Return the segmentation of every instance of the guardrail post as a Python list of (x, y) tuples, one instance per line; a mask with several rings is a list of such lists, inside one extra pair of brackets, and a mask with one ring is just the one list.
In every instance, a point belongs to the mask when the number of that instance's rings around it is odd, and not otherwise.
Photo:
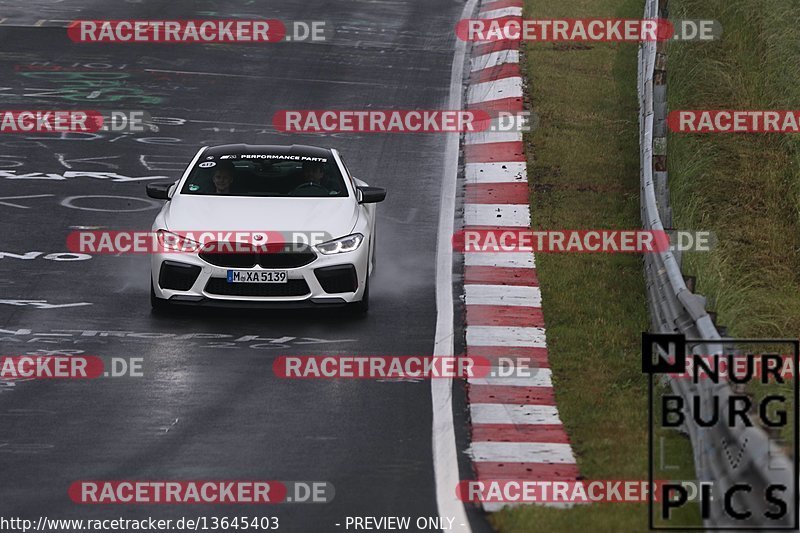
[[(670, 205), (667, 165), (667, 73), (666, 64), (666, 41), (657, 41), (656, 46), (656, 59), (653, 77), (653, 179), (655, 188), (657, 205), (664, 227), (672, 227), (672, 211)], [(678, 255), (678, 260), (680, 265), (680, 259)]]

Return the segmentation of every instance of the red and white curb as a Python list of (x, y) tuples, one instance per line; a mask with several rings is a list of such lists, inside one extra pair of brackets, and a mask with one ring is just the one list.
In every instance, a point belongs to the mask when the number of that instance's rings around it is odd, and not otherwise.
[[(471, 422), (471, 445), (469, 450), (477, 480), (507, 480), (567, 481), (577, 479), (579, 474), (574, 456), (555, 403), (547, 352), (546, 335), (541, 305), (541, 297), (533, 253), (498, 252), (466, 252), (464, 256), (464, 291), (466, 311), (466, 355), (487, 357), (495, 363), (501, 358), (533, 358), (535, 368), (530, 377), (469, 378), (468, 393)], [(530, 227), (529, 192), (522, 134), (518, 132), (483, 132), (465, 135), (465, 190), (464, 229), (502, 229)], [(470, 81), (466, 104), (467, 109), (515, 112), (523, 112), (523, 94), (518, 42), (501, 41), (474, 45), (470, 65)], [(482, 6), (479, 17), (487, 19), (522, 15), (522, 0), (497, 0)], [(503, 503), (483, 503), (485, 511), (496, 511), (509, 504)]]

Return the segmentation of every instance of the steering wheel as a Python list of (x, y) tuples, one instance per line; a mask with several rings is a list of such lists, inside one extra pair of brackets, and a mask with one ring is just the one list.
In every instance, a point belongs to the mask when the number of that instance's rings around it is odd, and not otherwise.
[(323, 193), (322, 196), (328, 196), (331, 192), (324, 186), (314, 182), (304, 182), (293, 189), (287, 194), (290, 196), (294, 195), (300, 191), (304, 189), (314, 189), (318, 190)]

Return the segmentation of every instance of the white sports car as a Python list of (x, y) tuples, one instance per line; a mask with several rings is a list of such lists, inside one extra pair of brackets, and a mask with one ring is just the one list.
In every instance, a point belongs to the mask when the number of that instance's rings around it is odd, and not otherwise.
[[(298, 145), (280, 146), (234, 144), (200, 148), (180, 179), (174, 183), (152, 183), (147, 186), (148, 197), (166, 200), (152, 227), (160, 245), (151, 258), (151, 304), (157, 310), (176, 304), (224, 306), (298, 307), (347, 305), (362, 313), (368, 309), (369, 279), (374, 267), (376, 203), (384, 200), (386, 191), (358, 180), (349, 173), (337, 150)], [(276, 248), (261, 248), (199, 238), (195, 235), (213, 235), (223, 239), (241, 235), (264, 235), (274, 243), (273, 235), (282, 235), (285, 241)]]

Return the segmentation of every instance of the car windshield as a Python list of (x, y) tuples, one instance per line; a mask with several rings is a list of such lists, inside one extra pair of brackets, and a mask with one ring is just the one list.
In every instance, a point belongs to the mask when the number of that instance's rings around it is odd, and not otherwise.
[(221, 195), (255, 197), (347, 197), (348, 195), (341, 173), (333, 158), (301, 155), (255, 154), (231, 154), (201, 158), (192, 170), (181, 190), (181, 194), (192, 195)]

